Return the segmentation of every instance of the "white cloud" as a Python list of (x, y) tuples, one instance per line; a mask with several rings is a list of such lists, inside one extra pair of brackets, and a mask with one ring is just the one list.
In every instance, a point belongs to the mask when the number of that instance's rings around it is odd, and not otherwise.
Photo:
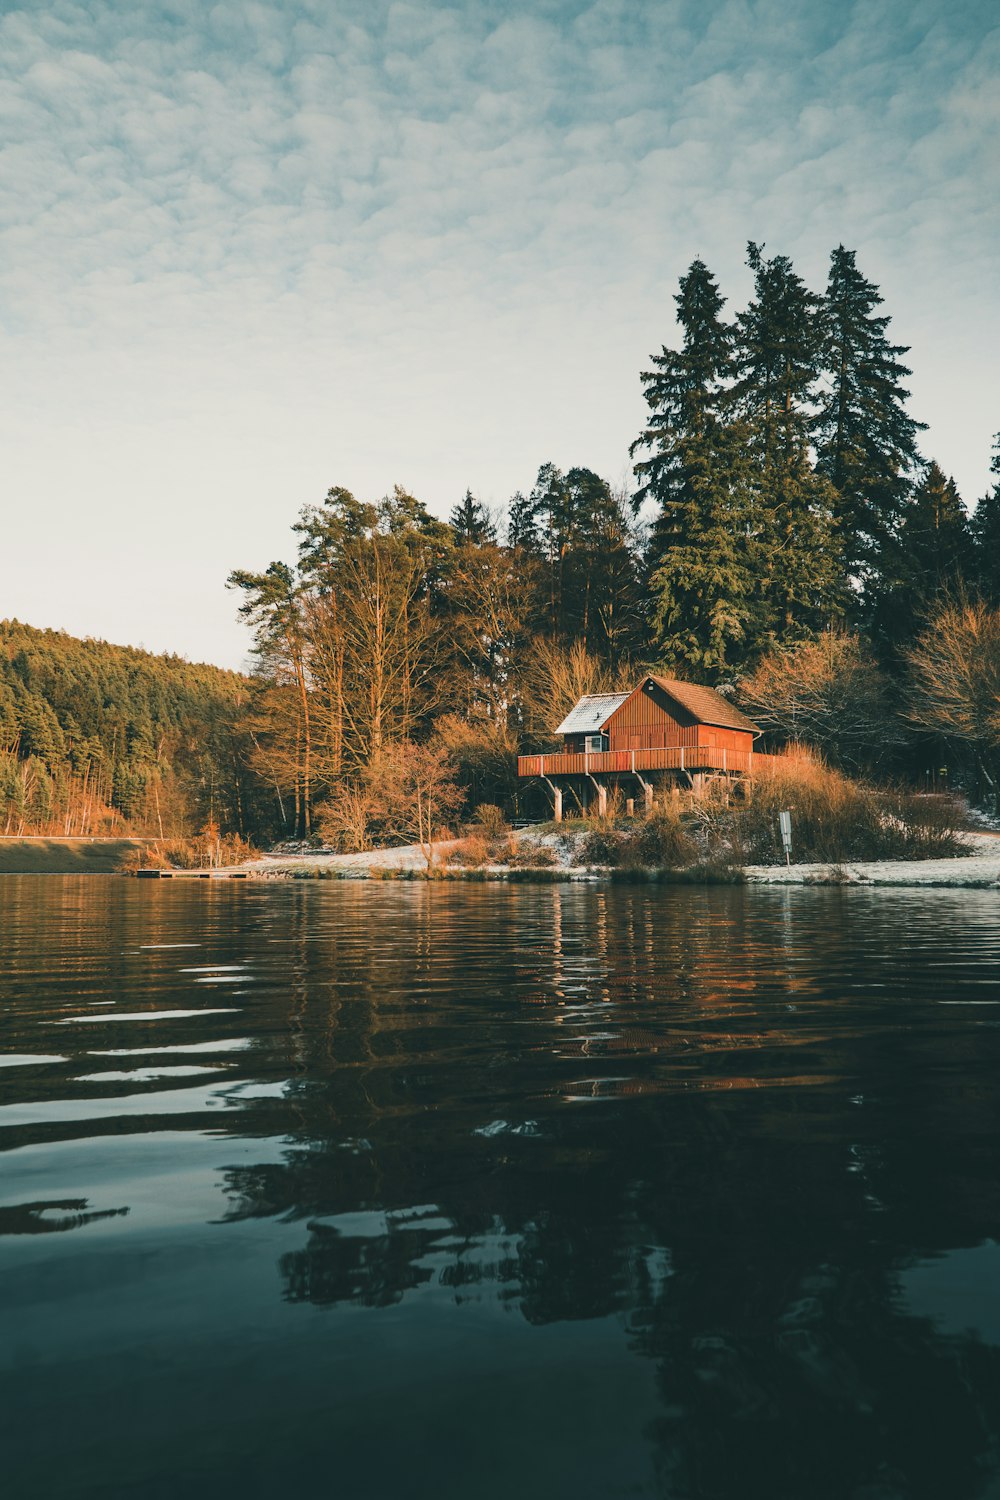
[[(0, 574), (0, 612), (232, 660), (241, 640), (220, 582), (230, 566), (287, 550), (287, 523), (335, 481), (375, 494), (401, 479), (442, 511), (470, 484), (495, 501), (529, 482), (542, 459), (586, 463), (617, 476), (642, 417), (637, 372), (670, 331), (676, 278), (697, 252), (717, 270), (732, 306), (747, 294), (743, 247), (749, 237), (789, 254), (815, 285), (823, 282), (829, 249), (844, 240), (883, 289), (899, 340), (913, 344), (915, 413), (933, 424), (927, 442), (971, 496), (984, 486), (991, 432), (1000, 424), (989, 385), (996, 341), (997, 152), (993, 149), (1000, 39), (983, 4), (948, 11), (933, 0), (861, 0), (850, 8), (759, 0), (608, 0), (510, 4), (367, 0), (153, 5), (61, 2), (44, 10), (11, 10), (1, 19), (0, 302), (10, 380), (1, 424), (13, 483)], [(144, 586), (129, 593), (122, 573), (140, 565)]]

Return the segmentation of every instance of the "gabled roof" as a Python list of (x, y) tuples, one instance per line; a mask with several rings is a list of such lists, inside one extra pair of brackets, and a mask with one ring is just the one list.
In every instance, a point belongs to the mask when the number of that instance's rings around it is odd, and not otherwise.
[(629, 692), (584, 695), (553, 733), (563, 735), (576, 733), (599, 732), (615, 712), (632, 696)]
[(762, 733), (760, 728), (729, 701), (714, 689), (703, 685), (663, 678), (655, 675), (648, 678), (699, 722), (715, 726)]

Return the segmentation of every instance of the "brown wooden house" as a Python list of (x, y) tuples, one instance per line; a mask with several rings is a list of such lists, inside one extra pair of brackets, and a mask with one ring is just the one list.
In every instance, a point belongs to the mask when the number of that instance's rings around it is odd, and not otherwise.
[(720, 694), (710, 687), (649, 675), (633, 691), (583, 696), (554, 732), (564, 740), (562, 750), (551, 754), (518, 757), (518, 776), (544, 778), (555, 798), (557, 818), (561, 817), (563, 787), (552, 778), (572, 778), (569, 785), (584, 806), (596, 795), (600, 808), (606, 807), (608, 785), (628, 783), (639, 785), (648, 808), (653, 802), (653, 784), (650, 774), (700, 787), (706, 775), (740, 775), (753, 769), (755, 738), (761, 733), (757, 726)]

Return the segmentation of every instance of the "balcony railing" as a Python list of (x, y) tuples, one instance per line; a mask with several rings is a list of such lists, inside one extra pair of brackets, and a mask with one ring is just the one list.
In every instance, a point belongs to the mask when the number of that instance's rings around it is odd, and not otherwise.
[(597, 753), (556, 753), (518, 757), (518, 777), (628, 773), (659, 770), (679, 770), (690, 773), (709, 771), (750, 773), (774, 762), (777, 757), (751, 751), (701, 746), (672, 746), (633, 750), (620, 750)]

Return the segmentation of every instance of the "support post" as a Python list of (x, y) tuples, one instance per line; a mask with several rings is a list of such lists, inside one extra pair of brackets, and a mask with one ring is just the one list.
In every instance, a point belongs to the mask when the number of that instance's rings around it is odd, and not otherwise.
[(631, 772), (642, 788), (644, 798), (645, 812), (647, 817), (651, 815), (653, 808), (653, 786), (642, 777), (636, 768), (634, 749), (631, 753)]
[(598, 798), (598, 815), (602, 818), (606, 817), (607, 813), (607, 792), (606, 787), (599, 783), (593, 775), (588, 772), (588, 778), (597, 790)]
[(548, 787), (553, 796), (554, 808), (554, 821), (560, 823), (563, 819), (563, 793), (561, 788), (547, 777), (543, 775), (541, 778)]

